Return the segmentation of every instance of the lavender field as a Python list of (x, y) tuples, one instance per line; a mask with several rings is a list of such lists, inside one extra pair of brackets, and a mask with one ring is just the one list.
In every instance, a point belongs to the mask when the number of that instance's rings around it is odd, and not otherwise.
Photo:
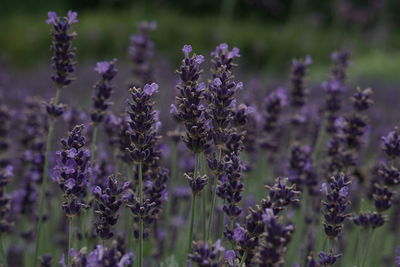
[[(190, 28), (178, 25), (165, 34), (167, 20), (160, 16), (161, 24), (146, 13), (133, 27), (129, 35), (121, 25), (117, 40), (102, 39), (101, 26), (111, 21), (110, 17), (88, 23), (93, 14), (83, 11), (43, 12), (14, 24), (13, 19), (0, 19), (6, 26), (0, 48), (0, 266), (11, 267), (34, 266), (110, 267), (143, 266), (177, 267), (181, 266), (206, 267), (229, 266), (294, 267), (351, 266), (364, 267), (400, 266), (400, 199), (397, 193), (400, 182), (400, 135), (398, 111), (400, 65), (393, 62), (400, 58), (396, 52), (390, 52), (397, 43), (383, 37), (389, 28), (387, 8), (383, 1), (370, 1), (367, 7), (339, 6), (339, 15), (332, 18), (333, 24), (350, 23), (360, 31), (349, 40), (335, 31), (325, 33), (331, 42), (317, 42), (317, 31), (301, 41), (314, 40), (302, 50), (281, 49), (282, 55), (264, 55), (271, 51), (256, 32), (262, 27), (255, 25), (254, 34), (245, 34), (247, 26), (234, 27), (234, 1), (224, 0), (209, 41), (203, 41), (205, 32), (194, 18), (189, 34), (173, 34)], [(286, 4), (267, 0), (269, 16), (281, 18), (278, 12)], [(253, 12), (258, 1), (236, 1), (247, 12)], [(365, 36), (374, 40), (386, 40), (384, 45), (365, 41)], [(295, 14), (289, 14), (283, 24), (296, 19)], [(23, 28), (28, 34), (15, 37)], [(116, 15), (111, 23), (121, 23)], [(193, 36), (180, 43), (182, 36)], [(80, 27), (81, 21), (91, 29)]]

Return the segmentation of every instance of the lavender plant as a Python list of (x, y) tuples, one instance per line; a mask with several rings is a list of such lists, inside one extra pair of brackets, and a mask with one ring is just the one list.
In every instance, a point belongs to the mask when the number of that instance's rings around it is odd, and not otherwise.
[[(380, 109), (384, 95), (381, 89), (376, 91), (373, 102), (371, 89), (346, 90), (354, 81), (347, 75), (350, 51), (342, 50), (331, 55), (332, 66), (328, 80), (321, 86), (326, 92), (309, 92), (308, 88), (321, 88), (315, 74), (309, 84), (305, 82), (311, 62), (311, 57), (293, 61), (289, 91), (277, 85), (280, 79), (275, 79), (272, 92), (260, 89), (270, 88), (261, 81), (256, 87), (252, 81), (244, 92), (241, 81), (254, 80), (252, 71), (244, 72), (238, 68), (237, 60), (243, 56), (243, 67), (250, 63), (246, 54), (222, 42), (211, 54), (209, 77), (203, 84), (204, 56), (193, 54), (190, 45), (183, 46), (183, 59), (178, 69), (175, 104), (170, 106), (170, 90), (165, 90), (159, 97), (157, 79), (166, 89), (175, 78), (166, 65), (152, 65), (155, 46), (149, 37), (155, 23), (142, 23), (129, 48), (134, 74), (125, 78), (123, 61), (120, 66), (122, 79), (130, 80), (129, 99), (125, 110), (120, 109), (124, 96), (114, 88), (118, 85), (116, 60), (97, 63), (88, 80), (95, 80), (92, 107), (85, 107), (73, 88), (64, 98), (72, 106), (67, 111), (60, 101), (60, 93), (73, 82), (75, 70), (75, 49), (72, 44), (76, 36), (71, 27), (77, 22), (77, 13), (69, 11), (65, 18), (50, 12), (47, 22), (52, 28), (52, 80), (57, 90), (54, 99), (45, 103), (31, 91), (14, 91), (13, 82), (4, 87), (0, 77), (0, 132), (0, 265), (9, 266), (74, 266), (215, 266), (358, 266), (363, 267), (399, 265), (399, 232), (396, 223), (400, 217), (399, 182), (400, 132)], [(52, 139), (55, 132), (68, 133), (61, 141), (61, 148), (53, 152)], [(55, 183), (47, 185), (49, 167)], [(76, 88), (87, 87), (86, 82), (79, 81)], [(188, 180), (187, 184), (179, 179), (181, 173)], [(348, 102), (343, 101), (346, 94), (351, 94)], [(172, 116), (165, 116), (169, 106)]]

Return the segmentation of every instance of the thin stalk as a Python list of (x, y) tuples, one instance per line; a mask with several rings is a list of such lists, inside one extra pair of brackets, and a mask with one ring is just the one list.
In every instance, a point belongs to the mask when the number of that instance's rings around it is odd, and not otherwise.
[[(207, 230), (207, 216), (206, 212), (207, 208), (206, 195), (207, 191), (203, 189), (202, 194), (202, 207), (203, 231), (203, 239), (206, 240)], [(204, 151), (201, 155), (201, 169), (200, 176), (205, 174), (205, 162)]]
[(243, 255), (240, 262), (240, 267), (242, 267), (244, 264), (247, 257), (248, 252), (246, 251), (248, 250), (246, 250)]
[[(128, 252), (132, 250), (132, 240), (133, 236), (134, 222), (133, 215), (131, 215), (129, 209), (128, 210), (129, 221), (128, 226), (128, 235), (127, 240), (128, 248)], [(132, 182), (134, 181), (133, 174), (133, 169), (128, 167), (128, 181), (132, 181)]]
[[(215, 210), (216, 198), (217, 195), (216, 192), (218, 180), (217, 175), (216, 177), (215, 175), (213, 184), (212, 201), (211, 208), (209, 218), (207, 235), (205, 240), (207, 241), (210, 240), (211, 231), (212, 227), (212, 223), (214, 211)], [(222, 149), (219, 149), (218, 156), (218, 165), (221, 161), (222, 155)]]
[(368, 258), (370, 246), (373, 241), (375, 231), (373, 228), (372, 231), (370, 235), (369, 235), (367, 240), (365, 252), (364, 254), (362, 263), (361, 267), (365, 266), (366, 262), (367, 257)]
[(7, 261), (7, 259), (4, 248), (3, 241), (4, 238), (1, 237), (0, 240), (0, 251), (1, 259), (0, 263), (2, 263), (5, 265), (3, 266), (8, 266)]
[(71, 263), (70, 252), (72, 246), (73, 238), (73, 223), (72, 218), (68, 218), (69, 224), (68, 246), (67, 257), (67, 261), (69, 267)]
[(188, 247), (188, 253), (190, 253), (192, 244), (193, 228), (194, 224), (195, 212), (195, 203), (196, 195), (194, 194), (192, 194), (191, 207), (190, 225), (189, 230)]
[[(191, 212), (190, 219), (189, 231), (188, 244), (188, 253), (190, 253), (192, 244), (193, 230), (195, 214), (195, 204), (196, 196), (192, 191), (191, 208), (190, 214)], [(198, 175), (199, 159), (199, 153), (196, 153), (195, 156), (195, 162), (194, 175), (193, 173), (194, 179), (197, 179)]]
[(90, 151), (91, 153), (90, 166), (93, 167), (95, 162), (96, 156), (96, 150), (98, 131), (98, 124), (96, 123), (94, 123), (92, 133), (91, 145), (91, 149)]
[[(39, 206), (39, 214), (36, 235), (35, 256), (34, 260), (36, 265), (38, 264), (40, 249), (42, 241), (42, 234), (43, 218), (45, 206), (45, 195), (47, 187), (48, 174), (49, 160), (54, 132), (55, 118), (49, 117), (49, 126), (46, 144), (45, 158), (44, 160), (43, 173), (42, 182), (40, 187)], [(58, 104), (61, 92), (61, 88), (57, 88), (55, 97), (52, 102), (53, 106)]]
[[(140, 215), (139, 217), (139, 267), (142, 267), (143, 265), (143, 219)], [(142, 169), (142, 165), (141, 161), (138, 165), (138, 178), (139, 194), (140, 206), (142, 206), (143, 202), (143, 184)]]

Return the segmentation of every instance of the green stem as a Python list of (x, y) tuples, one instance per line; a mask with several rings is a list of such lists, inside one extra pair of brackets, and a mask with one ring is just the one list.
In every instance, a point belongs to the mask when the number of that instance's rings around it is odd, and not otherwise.
[(90, 166), (93, 167), (95, 162), (96, 156), (96, 147), (98, 131), (98, 125), (96, 122), (93, 126), (92, 137), (91, 144), (91, 148), (90, 152), (91, 152)]
[(68, 266), (70, 266), (71, 262), (70, 251), (72, 246), (73, 238), (73, 223), (72, 218), (68, 218), (69, 223), (69, 227), (68, 242), (67, 260)]
[(5, 267), (7, 267), (8, 263), (7, 265), (7, 257), (5, 253), (3, 242), (3, 239), (5, 238), (1, 237), (0, 238), (0, 252), (1, 256), (0, 261), (1, 259), (0, 263), (3, 263)]
[[(143, 267), (143, 219), (140, 215), (139, 220), (139, 267)], [(143, 184), (142, 169), (142, 165), (141, 161), (138, 165), (138, 177), (139, 195), (140, 205), (142, 208), (143, 202)]]
[[(213, 216), (215, 208), (216, 200), (216, 195), (217, 197), (216, 191), (217, 187), (218, 179), (217, 175), (215, 175), (213, 184), (212, 199), (211, 207), (208, 224), (208, 229), (206, 239), (205, 239), (206, 241), (210, 240), (211, 231), (212, 227)], [(218, 156), (218, 164), (220, 164), (222, 156), (222, 149), (219, 149)]]
[(188, 247), (188, 253), (190, 253), (192, 244), (193, 228), (194, 224), (195, 212), (195, 201), (196, 197), (195, 194), (192, 194), (191, 206), (191, 210), (190, 223), (189, 230)]
[(242, 267), (244, 264), (247, 257), (248, 252), (246, 251), (248, 250), (246, 250), (243, 255), (240, 262), (240, 267)]
[(373, 241), (375, 231), (373, 230), (375, 229), (372, 229), (372, 233), (369, 235), (368, 236), (366, 246), (365, 252), (363, 258), (362, 264), (361, 267), (365, 266), (366, 260), (368, 257), (369, 253), (370, 245)]
[[(192, 244), (193, 234), (193, 230), (195, 214), (195, 203), (196, 197), (195, 193), (192, 192), (191, 206), (190, 217), (189, 233), (188, 240), (188, 253), (190, 253)], [(195, 166), (193, 175), (193, 179), (197, 179), (198, 175), (199, 159), (199, 153), (196, 153), (195, 156)]]
[[(202, 194), (202, 210), (203, 228), (203, 239), (206, 240), (207, 230), (207, 214), (206, 212), (207, 208), (206, 195), (207, 191), (203, 189)], [(202, 153), (201, 156), (201, 170), (200, 175), (204, 175), (205, 173), (205, 160), (204, 153)]]
[[(128, 248), (128, 252), (132, 250), (133, 249), (132, 244), (133, 235), (134, 227), (134, 220), (132, 214), (131, 216), (129, 209), (128, 211), (129, 220), (128, 227), (128, 235), (127, 240)], [(133, 174), (133, 170), (128, 165), (128, 181), (130, 181), (134, 182)]]
[[(43, 218), (45, 206), (45, 195), (47, 187), (48, 174), (49, 160), (54, 132), (55, 118), (49, 117), (49, 126), (46, 144), (45, 159), (44, 158), (43, 173), (42, 182), (40, 187), (39, 206), (39, 214), (36, 235), (35, 255), (34, 257), (35, 265), (37, 265), (39, 260), (39, 256), (42, 240), (42, 236)], [(52, 102), (53, 106), (58, 104), (61, 92), (61, 88), (57, 88), (55, 97)]]

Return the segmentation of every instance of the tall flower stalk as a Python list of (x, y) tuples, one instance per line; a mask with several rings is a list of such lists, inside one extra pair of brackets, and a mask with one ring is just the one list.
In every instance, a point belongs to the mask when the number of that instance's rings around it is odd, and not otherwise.
[(39, 207), (39, 215), (36, 233), (36, 237), (35, 256), (34, 261), (38, 262), (41, 251), (43, 218), (45, 210), (45, 195), (47, 186), (49, 162), (56, 118), (60, 117), (64, 110), (64, 106), (59, 104), (61, 90), (69, 85), (72, 81), (71, 75), (75, 69), (75, 49), (72, 45), (72, 40), (76, 38), (76, 33), (71, 30), (71, 25), (77, 22), (77, 13), (69, 10), (66, 17), (58, 17), (55, 12), (48, 12), (48, 19), (45, 23), (52, 25), (52, 37), (53, 39), (51, 49), (53, 54), (52, 59), (53, 63), (52, 66), (54, 73), (51, 78), (55, 84), (56, 88), (56, 93), (54, 97), (47, 106), (47, 112), (49, 116), (49, 126), (47, 138), (44, 164), (43, 169), (43, 176), (40, 188)]
[(96, 148), (96, 144), (99, 124), (103, 122), (107, 116), (107, 112), (111, 104), (112, 104), (109, 100), (111, 96), (113, 89), (112, 81), (117, 74), (117, 70), (115, 66), (116, 60), (108, 61), (98, 62), (94, 69), (101, 77), (99, 81), (94, 85), (95, 91), (93, 98), (93, 108), (91, 112), (91, 119), (93, 124), (91, 144), (91, 149), (92, 157), (91, 166), (93, 166), (95, 162)]
[(240, 56), (239, 49), (235, 47), (230, 51), (227, 44), (224, 43), (217, 46), (215, 50), (211, 53), (213, 66), (212, 73), (212, 78), (205, 94), (208, 106), (207, 115), (210, 119), (210, 138), (212, 141), (216, 152), (209, 161), (214, 163), (208, 165), (214, 174), (214, 179), (212, 189), (212, 199), (208, 223), (206, 239), (208, 241), (211, 235), (213, 218), (216, 202), (218, 179), (222, 174), (222, 160), (225, 153), (229, 154), (226, 145), (230, 142), (235, 131), (234, 118), (236, 105), (235, 92), (243, 87), (241, 82), (236, 83), (233, 79), (232, 68), (235, 66), (234, 59)]
[(205, 87), (203, 83), (198, 82), (201, 71), (200, 66), (204, 60), (203, 55), (190, 54), (193, 48), (189, 45), (185, 45), (182, 50), (184, 54), (184, 58), (178, 72), (180, 81), (176, 87), (178, 91), (178, 95), (176, 98), (177, 106), (171, 106), (175, 117), (185, 126), (186, 131), (183, 140), (189, 150), (195, 154), (195, 167), (193, 173), (186, 173), (185, 176), (189, 181), (189, 185), (192, 191), (189, 231), (188, 242), (188, 254), (191, 250), (193, 235), (193, 228), (195, 217), (195, 209), (196, 197), (203, 189), (207, 182), (207, 177), (199, 175), (200, 159), (200, 154), (208, 148), (208, 142), (207, 121), (205, 108), (202, 103), (204, 96)]
[(146, 84), (143, 88), (137, 88), (135, 87), (129, 90), (131, 98), (131, 102), (129, 104), (129, 129), (127, 133), (130, 140), (130, 144), (126, 149), (132, 161), (137, 167), (138, 182), (137, 187), (137, 193), (138, 197), (131, 197), (128, 206), (130, 207), (133, 214), (138, 219), (139, 229), (138, 235), (139, 241), (138, 252), (139, 266), (143, 266), (143, 253), (144, 221), (147, 220), (151, 223), (151, 211), (155, 204), (149, 199), (144, 199), (143, 182), (143, 168), (146, 162), (152, 154), (155, 148), (154, 146), (157, 139), (157, 125), (156, 120), (157, 113), (153, 108), (154, 104), (155, 104), (152, 98), (157, 91), (158, 93), (158, 85), (154, 83), (150, 84)]
[(62, 150), (57, 151), (57, 164), (54, 168), (54, 176), (53, 178), (58, 184), (63, 193), (64, 199), (62, 205), (62, 209), (65, 215), (68, 219), (69, 228), (68, 255), (69, 260), (69, 254), (72, 244), (72, 239), (73, 219), (81, 214), (82, 210), (89, 206), (85, 203), (85, 197), (87, 193), (87, 188), (90, 170), (89, 168), (90, 156), (90, 151), (85, 148), (85, 139), (82, 133), (83, 129), (83, 125), (78, 125), (70, 132), (67, 138), (61, 140)]

